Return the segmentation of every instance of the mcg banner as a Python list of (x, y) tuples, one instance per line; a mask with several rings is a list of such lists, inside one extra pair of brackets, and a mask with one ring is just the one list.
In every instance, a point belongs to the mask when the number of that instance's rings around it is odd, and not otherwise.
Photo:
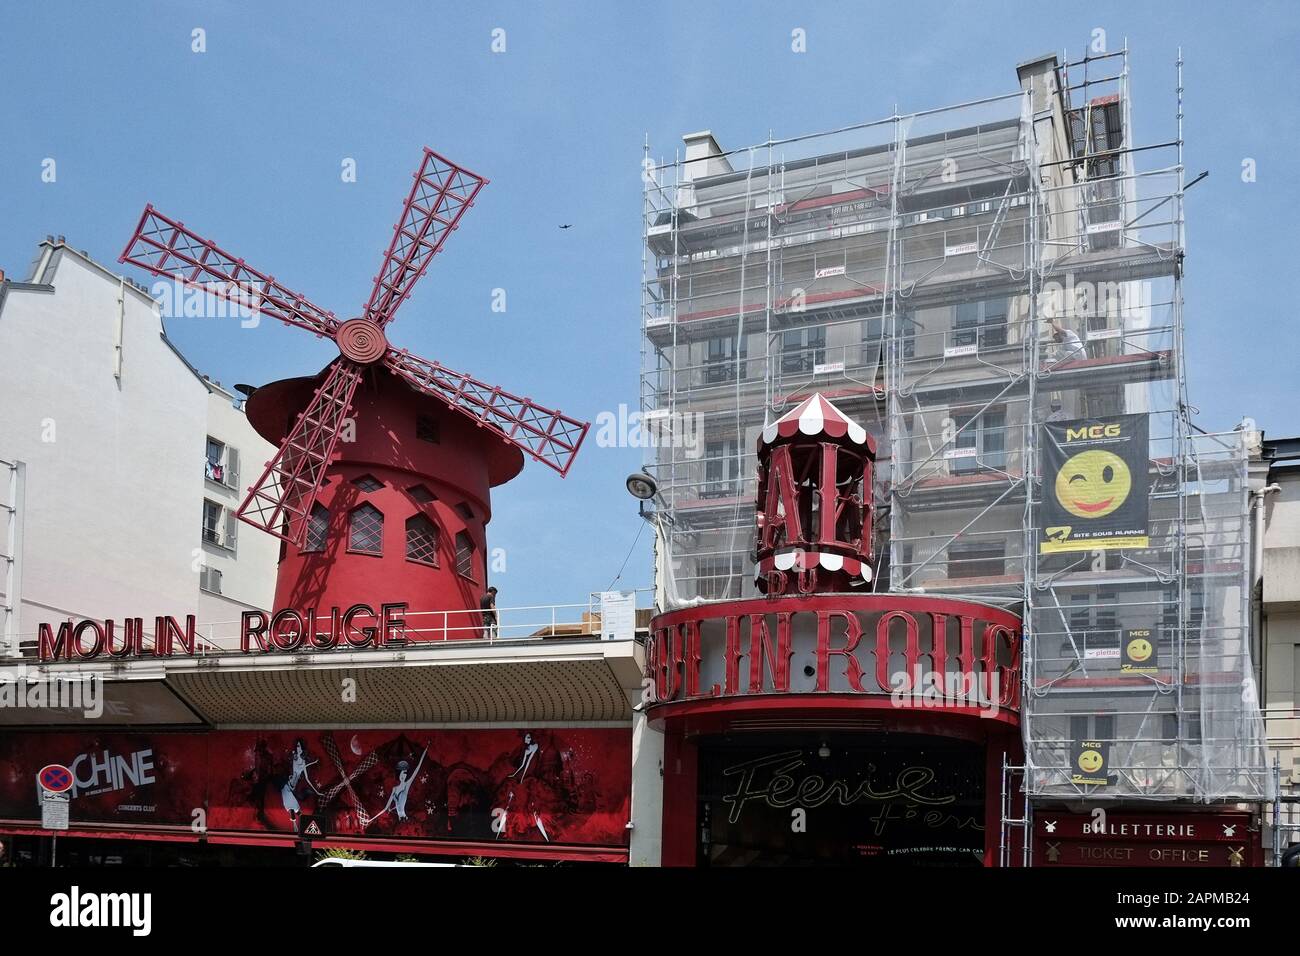
[(1144, 413), (1069, 421), (1044, 423), (1042, 450), (1043, 482), (1039, 548), (1041, 554), (1102, 549), (1141, 548), (1149, 546), (1148, 507), (1149, 475), (1148, 419)]

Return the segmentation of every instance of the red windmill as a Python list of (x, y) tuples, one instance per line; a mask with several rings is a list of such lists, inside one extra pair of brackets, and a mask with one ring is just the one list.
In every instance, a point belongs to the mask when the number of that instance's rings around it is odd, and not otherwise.
[(487, 180), (426, 148), (367, 303), (359, 317), (344, 321), (148, 205), (119, 260), (236, 302), (251, 302), (262, 313), (336, 342), (341, 354), (315, 377), (278, 381), (254, 392), (247, 407), (250, 422), (279, 449), (238, 508), (239, 519), (285, 540), (275, 596), (277, 607), (346, 607), (356, 602), (409, 601), (413, 607), (474, 608), (486, 579), (484, 527), (490, 517), (488, 489), (517, 475), (525, 454), (566, 475), (590, 425), (388, 344), (384, 331)]

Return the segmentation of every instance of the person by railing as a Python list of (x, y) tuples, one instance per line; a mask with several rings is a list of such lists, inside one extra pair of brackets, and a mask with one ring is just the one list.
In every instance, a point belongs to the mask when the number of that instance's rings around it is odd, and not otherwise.
[(498, 635), (498, 620), (496, 608), (496, 598), (497, 590), (496, 586), (489, 586), (480, 599), (480, 607), (482, 611), (483, 636), (489, 639), (495, 639)]
[(1078, 334), (1054, 320), (1050, 322), (1052, 330), (1052, 339), (1056, 346), (1056, 364), (1087, 357), (1085, 348)]

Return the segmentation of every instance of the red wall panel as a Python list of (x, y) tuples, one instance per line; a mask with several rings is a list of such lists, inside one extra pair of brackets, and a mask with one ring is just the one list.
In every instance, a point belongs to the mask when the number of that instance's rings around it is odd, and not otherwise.
[(399, 840), (501, 841), (623, 847), (630, 806), (630, 732), (619, 728), (553, 730), (378, 730), (216, 731), (208, 733), (37, 733), (9, 735), (0, 740), (0, 820), (39, 820), (36, 774), (48, 762), (72, 766), (76, 783), (70, 810), (73, 824), (192, 828), (198, 820), (211, 831), (281, 834), (291, 840), (297, 827), (315, 824), (322, 838), (347, 836)]

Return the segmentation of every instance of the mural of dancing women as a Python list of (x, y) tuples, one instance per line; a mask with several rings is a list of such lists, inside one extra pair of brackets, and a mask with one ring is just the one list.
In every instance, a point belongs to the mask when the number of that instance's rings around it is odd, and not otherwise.
[(398, 761), (396, 767), (398, 774), (398, 782), (393, 786), (385, 806), (370, 819), (371, 823), (393, 808), (399, 821), (407, 821), (406, 807), (407, 799), (413, 781), (417, 777), (427, 755), (429, 745), (427, 741), (414, 770), (410, 772), (410, 762), (404, 759)]
[(282, 802), (292, 824), (296, 830), (299, 815), (301, 811), (301, 804), (297, 793), (300, 782), (305, 782), (314, 794), (321, 796), (320, 792), (310, 778), (309, 768), (317, 764), (318, 760), (307, 761), (306, 747), (303, 738), (296, 738), (290, 762), (290, 774), (281, 789)]
[(514, 839), (524, 838), (534, 827), (546, 842), (551, 842), (545, 819), (555, 805), (554, 788), (542, 778), (543, 751), (531, 733), (525, 733), (518, 765), (502, 784), (506, 793), (505, 802), (499, 825), (495, 826), (497, 840), (504, 836)]

